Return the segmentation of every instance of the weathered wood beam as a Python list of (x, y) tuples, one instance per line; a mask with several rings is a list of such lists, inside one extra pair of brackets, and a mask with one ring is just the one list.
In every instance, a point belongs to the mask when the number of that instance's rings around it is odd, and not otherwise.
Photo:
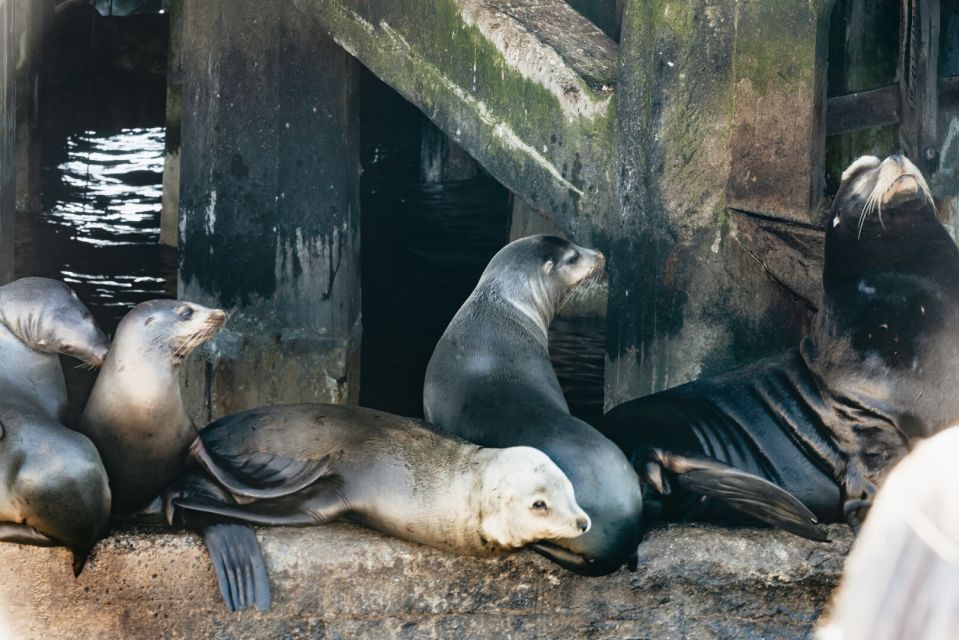
[(15, 65), (19, 47), (15, 27), (14, 0), (0, 0), (0, 285), (13, 278), (13, 264), (16, 198), (15, 193), (15, 172), (14, 165), (16, 132), (15, 113)]
[(928, 171), (934, 170), (938, 153), (937, 129), (938, 107), (937, 91), (940, 12), (939, 0), (902, 0), (899, 79), (901, 103), (900, 110), (902, 118), (899, 131), (900, 141), (906, 153)]
[(616, 44), (562, 0), (295, 0), (304, 20), (316, 20), (340, 45), (422, 111), (507, 187), (538, 209), (550, 212), (564, 229), (582, 241), (589, 241), (610, 207), (613, 180), (612, 159), (613, 138), (612, 99), (618, 53)]
[(827, 117), (826, 136), (837, 135), (864, 129), (895, 124), (901, 122), (899, 84), (892, 84), (881, 88), (853, 93), (828, 99), (827, 107)]

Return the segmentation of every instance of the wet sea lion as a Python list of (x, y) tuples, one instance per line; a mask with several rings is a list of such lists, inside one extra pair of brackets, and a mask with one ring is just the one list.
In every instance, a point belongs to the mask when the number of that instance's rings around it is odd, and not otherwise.
[[(578, 500), (593, 521), (591, 532), (578, 538), (539, 545), (534, 548), (568, 569), (586, 575), (600, 575), (634, 562), (643, 531), (641, 482), (618, 447), (591, 426), (570, 414), (548, 355), (547, 330), (555, 314), (569, 298), (601, 276), (605, 262), (602, 254), (553, 236), (534, 236), (514, 241), (494, 256), (478, 283), (441, 338), (428, 365), (424, 391), (425, 413), (438, 426), (470, 441), (489, 446), (528, 445), (546, 452), (573, 482)], [(762, 479), (700, 460), (686, 459), (687, 471), (691, 476), (706, 473), (734, 476), (747, 499), (761, 504), (777, 522), (811, 517), (796, 499)], [(805, 535), (816, 535), (810, 527), (804, 528)]]
[(793, 493), (823, 522), (846, 520), (857, 529), (886, 471), (908, 451), (914, 439), (928, 436), (959, 420), (959, 251), (938, 219), (925, 181), (915, 165), (899, 155), (881, 160), (866, 155), (845, 170), (827, 222), (822, 304), (799, 348), (743, 368), (621, 404), (605, 416), (600, 429), (620, 445), (658, 494), (646, 497), (661, 504), (667, 519), (730, 520), (735, 514), (713, 500), (702, 501), (670, 478), (680, 468), (679, 455), (700, 456), (759, 475)]
[(617, 446), (588, 424), (570, 414), (548, 354), (547, 330), (557, 310), (581, 287), (585, 287), (602, 274), (605, 261), (601, 253), (572, 244), (558, 237), (540, 235), (516, 240), (495, 254), (477, 285), (439, 341), (427, 369), (424, 392), (426, 418), (444, 430), (484, 446), (532, 446), (548, 454), (572, 481), (578, 502), (592, 518), (592, 529), (584, 536), (537, 545), (533, 548), (570, 570), (589, 576), (613, 572), (625, 563), (634, 563), (642, 531), (642, 498), (638, 476)]
[(42, 546), (66, 546), (74, 551), (74, 573), (80, 572), (88, 553), (107, 526), (111, 501), (107, 477), (97, 450), (88, 439), (61, 424), (60, 419), (68, 400), (58, 353), (74, 356), (93, 368), (101, 365), (110, 345), (85, 306), (66, 284), (43, 278), (25, 278), (0, 287), (0, 540)]
[[(197, 430), (182, 401), (179, 378), (180, 365), (189, 354), (219, 331), (226, 319), (224, 311), (177, 300), (154, 300), (139, 304), (125, 316), (118, 327), (112, 348), (95, 383), (78, 428), (97, 445), (106, 468), (113, 494), (113, 515), (127, 516), (149, 511), (158, 503), (163, 491), (187, 469), (189, 448), (197, 435)], [(269, 607), (269, 584), (253, 529), (244, 524), (215, 522), (203, 517), (184, 520), (185, 525), (201, 534), (210, 553), (225, 602), (231, 610), (243, 609), (255, 604), (263, 610)], [(193, 477), (193, 492), (210, 492), (220, 498), (223, 494), (199, 478)]]
[(461, 554), (480, 556), (511, 550), (542, 540), (574, 538), (590, 528), (590, 519), (577, 503), (571, 482), (544, 453), (526, 446), (501, 449), (483, 448), (440, 433), (424, 422), (364, 408), (338, 405), (303, 404), (262, 407), (222, 418), (204, 429), (191, 449), (194, 457), (223, 488), (244, 504), (230, 504), (186, 496), (172, 498), (173, 506), (269, 525), (313, 525), (343, 520), (360, 523), (394, 536)]

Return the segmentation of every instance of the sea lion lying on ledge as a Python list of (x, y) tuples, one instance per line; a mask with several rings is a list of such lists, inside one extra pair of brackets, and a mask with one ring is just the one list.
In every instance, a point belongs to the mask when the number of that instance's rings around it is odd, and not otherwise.
[(576, 537), (590, 529), (590, 519), (577, 503), (571, 482), (544, 453), (526, 446), (501, 449), (483, 448), (440, 433), (425, 422), (359, 407), (319, 404), (265, 406), (224, 417), (205, 428), (191, 447), (191, 455), (239, 504), (225, 503), (191, 495), (190, 489), (169, 497), (174, 508), (204, 512), (265, 525), (315, 525), (341, 520), (359, 523), (400, 538), (467, 555), (483, 556), (516, 549), (541, 540)]
[(846, 520), (858, 529), (887, 470), (908, 452), (912, 440), (936, 433), (959, 418), (959, 251), (937, 218), (927, 184), (915, 165), (899, 155), (883, 160), (868, 155), (854, 162), (844, 173), (826, 228), (822, 305), (800, 347), (749, 366), (621, 404), (606, 414), (600, 429), (624, 449), (638, 471), (657, 492), (647, 492), (647, 502), (659, 502), (666, 519), (728, 521), (737, 515), (715, 500), (700, 501), (698, 487), (704, 480), (685, 473), (681, 455), (701, 457), (761, 476), (793, 493), (823, 522)]

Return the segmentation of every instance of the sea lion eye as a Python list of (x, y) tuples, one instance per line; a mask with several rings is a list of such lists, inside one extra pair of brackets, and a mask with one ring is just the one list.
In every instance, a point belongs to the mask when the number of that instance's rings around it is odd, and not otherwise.
[(188, 306), (183, 306), (178, 311), (178, 315), (184, 320), (189, 320), (192, 316), (194, 312), (192, 308)]
[(537, 500), (532, 504), (532, 509), (538, 511), (543, 511), (547, 510), (547, 506), (544, 500)]
[(566, 264), (574, 264), (579, 260), (580, 256), (579, 252), (573, 252), (571, 256), (567, 258), (566, 262), (568, 263)]
[(71, 354), (74, 352), (74, 348), (70, 345), (64, 345), (60, 347), (60, 352), (66, 354)]

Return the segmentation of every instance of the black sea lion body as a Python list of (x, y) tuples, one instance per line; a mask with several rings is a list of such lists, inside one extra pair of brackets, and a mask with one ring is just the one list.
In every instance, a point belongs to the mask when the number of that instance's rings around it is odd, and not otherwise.
[[(925, 181), (911, 162), (896, 155), (881, 162), (874, 157), (863, 157), (846, 170), (827, 223), (822, 303), (800, 348), (748, 367), (624, 403), (607, 413), (601, 429), (621, 446), (648, 480), (670, 453), (689, 451), (759, 474), (795, 494), (824, 521), (845, 519), (858, 528), (882, 479), (916, 439), (931, 435), (959, 420), (959, 250), (938, 221)], [(662, 498), (667, 516), (686, 518), (717, 517), (714, 505), (695, 505), (680, 495)]]

